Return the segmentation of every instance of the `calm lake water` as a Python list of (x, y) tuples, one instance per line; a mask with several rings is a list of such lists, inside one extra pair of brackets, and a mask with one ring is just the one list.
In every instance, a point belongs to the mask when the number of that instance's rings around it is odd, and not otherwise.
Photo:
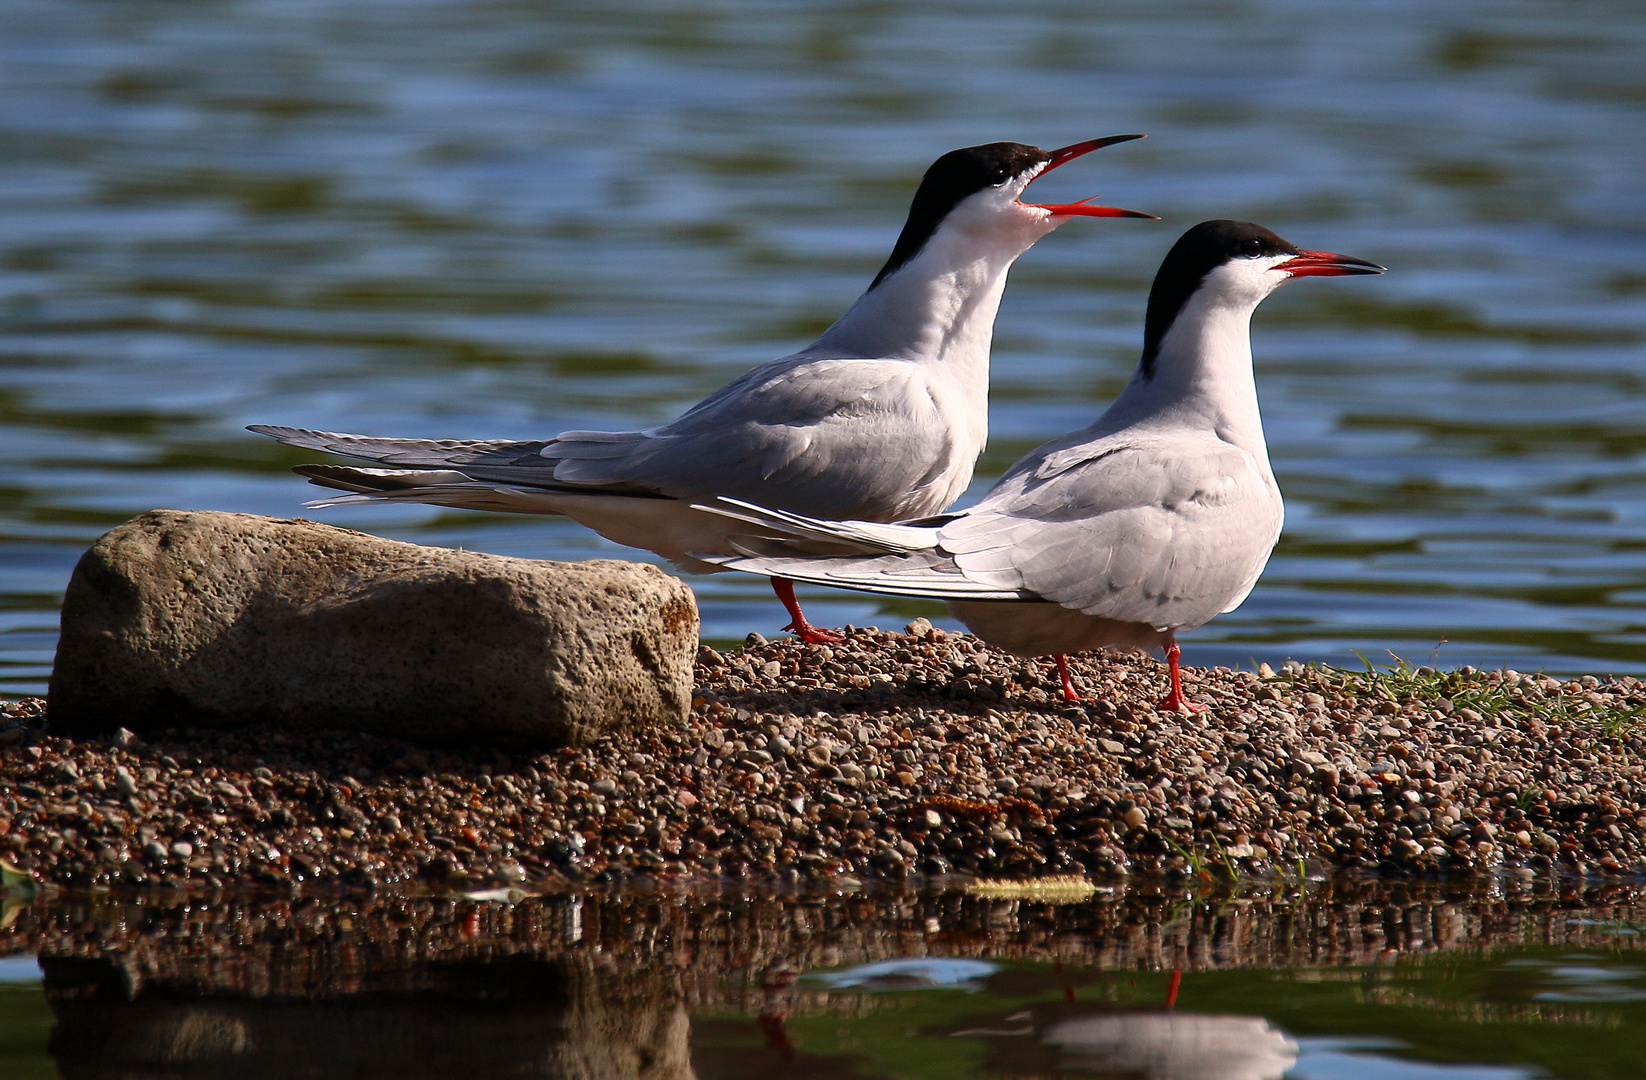
[(1119, 885), (1076, 904), (994, 899), (939, 892), (557, 896), (496, 903), (450, 898), (274, 902), (201, 897), (132, 903), (100, 898), (7, 904), (0, 949), (19, 950), (0, 962), (0, 1074), (11, 1080), (156, 1078), (464, 1080), (527, 1076), (600, 1080), (944, 1080), (1075, 1077), (1162, 1080), (1637, 1080), (1646, 1050), (1646, 961), (1639, 890), (1458, 889), (1292, 883), (1231, 894), (1175, 894)]
[[(41, 692), (50, 666), (59, 598), (78, 553), (103, 530), (155, 506), (294, 515), (314, 491), (285, 470), (306, 457), (241, 430), (253, 421), (402, 436), (537, 437), (564, 429), (663, 421), (750, 365), (800, 346), (849, 305), (885, 257), (923, 167), (948, 148), (1004, 138), (1049, 145), (1138, 130), (1151, 138), (1091, 156), (1035, 189), (1046, 200), (1092, 196), (1161, 214), (1163, 222), (1074, 221), (1019, 261), (997, 325), (991, 443), (972, 497), (1028, 447), (1092, 419), (1135, 366), (1148, 281), (1174, 236), (1195, 221), (1224, 215), (1261, 221), (1304, 246), (1345, 251), (1392, 267), (1384, 279), (1295, 283), (1256, 318), (1259, 383), (1289, 521), (1277, 555), (1245, 607), (1186, 637), (1193, 663), (1405, 658), (1560, 671), (1646, 672), (1646, 6), (1621, 2), (1286, 3), (873, 2), (565, 3), (440, 0), (0, 0), (0, 692)], [(408, 540), (531, 557), (632, 556), (568, 522), (425, 510), (357, 508), (324, 519)], [(729, 575), (694, 580), (710, 640), (774, 632), (784, 619), (762, 580)], [(941, 608), (814, 591), (807, 609), (820, 624), (894, 624)]]

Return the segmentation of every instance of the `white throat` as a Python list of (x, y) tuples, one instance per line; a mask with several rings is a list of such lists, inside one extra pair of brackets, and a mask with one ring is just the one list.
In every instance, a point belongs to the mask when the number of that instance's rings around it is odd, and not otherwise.
[(963, 200), (948, 213), (917, 255), (859, 298), (803, 355), (901, 359), (957, 366), (960, 377), (986, 380), (992, 331), (1008, 272), (1015, 259), (1064, 220), (1040, 208), (1017, 203), (1016, 195), (1027, 183), (1027, 179), (982, 191)]
[(1267, 460), (1250, 344), (1250, 319), (1257, 305), (1289, 276), (1270, 269), (1289, 256), (1234, 260), (1213, 270), (1184, 304), (1162, 339), (1152, 363), (1152, 374), (1145, 378), (1142, 366), (1097, 425), (1112, 430), (1153, 418), (1167, 424), (1212, 431), (1222, 438)]

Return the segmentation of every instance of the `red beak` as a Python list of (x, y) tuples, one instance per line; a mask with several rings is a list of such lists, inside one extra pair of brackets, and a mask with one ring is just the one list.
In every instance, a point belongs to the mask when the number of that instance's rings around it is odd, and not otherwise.
[(1303, 250), (1297, 256), (1272, 268), (1295, 276), (1336, 276), (1381, 274), (1386, 271), (1386, 267), (1353, 257), (1329, 252)]
[[(1091, 205), (1089, 199), (1067, 204), (1023, 204), (1046, 210), (1057, 216), (1124, 217), (1158, 220), (1154, 215), (1112, 207)], [(1125, 134), (1080, 142), (1050, 152), (1051, 160), (1035, 179), (1072, 160), (1100, 148), (1146, 137), (1140, 134)]]

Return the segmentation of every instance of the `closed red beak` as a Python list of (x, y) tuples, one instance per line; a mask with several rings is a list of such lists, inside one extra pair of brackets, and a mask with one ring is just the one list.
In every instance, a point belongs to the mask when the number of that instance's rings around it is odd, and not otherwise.
[(1380, 265), (1353, 257), (1329, 252), (1303, 250), (1295, 257), (1272, 268), (1295, 276), (1327, 276), (1372, 275), (1384, 273), (1387, 269)]

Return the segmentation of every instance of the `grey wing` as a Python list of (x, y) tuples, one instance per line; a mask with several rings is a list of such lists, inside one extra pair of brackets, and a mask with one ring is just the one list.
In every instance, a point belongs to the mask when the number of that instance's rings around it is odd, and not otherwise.
[(1067, 462), (1044, 480), (1024, 469), (1013, 487), (986, 497), (977, 507), (940, 528), (940, 545), (970, 579), (1002, 588), (1020, 588), (1091, 615), (1163, 628), (1196, 626), (1239, 603), (1254, 584), (1279, 536), (1283, 506), (1267, 469), (1254, 455), (1208, 435), (1103, 442), (1086, 459)]
[[(728, 495), (832, 518), (890, 519), (946, 501), (956, 452), (949, 422), (936, 405), (917, 366), (893, 360), (791, 358), (760, 366), (724, 387), (673, 422), (653, 429), (614, 432), (570, 431), (544, 441), (479, 441), (390, 439), (262, 425), (250, 429), (288, 444), (399, 467), (454, 469), (475, 480), (574, 492), (701, 498)], [(945, 486), (935, 500), (924, 494), (935, 485)]]
[(547, 443), (543, 441), (487, 441), (391, 439), (270, 425), (250, 425), (248, 430), (271, 437), (287, 445), (379, 462), (386, 465), (427, 468), (481, 463), (504, 464), (537, 455)]
[(887, 518), (897, 510), (880, 506), (889, 491), (917, 506), (919, 490), (946, 479), (955, 454), (950, 427), (933, 399), (918, 368), (902, 361), (857, 359), (782, 361), (749, 372), (668, 425), (633, 433), (566, 432), (542, 451), (560, 481), (583, 484), (640, 486), (679, 498), (708, 499), (722, 494), (830, 518)]
[(248, 430), (271, 437), (287, 445), (371, 461), (405, 470), (436, 469), (442, 472), (409, 474), (400, 483), (391, 472), (383, 470), (347, 470), (330, 466), (303, 466), (297, 470), (319, 485), (355, 491), (402, 489), (399, 497), (411, 501), (421, 501), (410, 494), (411, 488), (440, 483), (447, 486), (475, 481), (497, 482), (556, 491), (589, 494), (654, 494), (620, 489), (606, 490), (561, 482), (554, 474), (553, 463), (544, 459), (540, 451), (552, 441), (488, 441), (392, 439), (269, 425), (250, 425)]

